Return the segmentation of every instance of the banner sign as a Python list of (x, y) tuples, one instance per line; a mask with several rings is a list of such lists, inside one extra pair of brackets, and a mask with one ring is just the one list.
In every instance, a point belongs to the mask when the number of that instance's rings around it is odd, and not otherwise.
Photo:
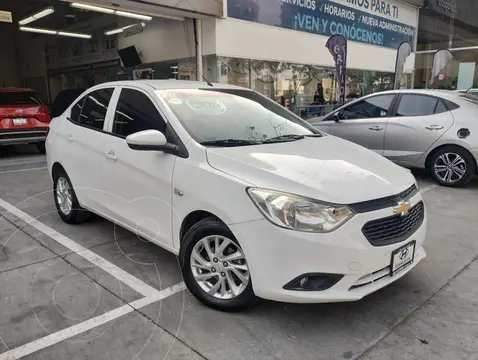
[(340, 104), (345, 104), (345, 95), (346, 77), (347, 45), (347, 41), (344, 36), (340, 35), (333, 35), (327, 40), (326, 46), (333, 57), (336, 65), (336, 71), (340, 94), (339, 97)]
[(397, 50), (396, 64), (395, 68), (394, 83), (394, 89), (399, 89), (400, 87), (400, 83), (403, 73), (404, 66), (407, 58), (412, 52), (412, 47), (410, 43), (408, 42), (403, 42), (399, 47)]
[(433, 84), (434, 81), (437, 75), (444, 69), (445, 69), (448, 64), (454, 57), (452, 53), (447, 49), (441, 49), (437, 51), (436, 51), (434, 55), (433, 62), (432, 70), (431, 74), (430, 85)]
[(377, 15), (378, 14), (397, 19), (400, 11), (397, 5), (392, 5), (385, 0), (346, 0), (352, 4), (364, 4), (361, 8), (369, 10), (368, 12), (340, 4), (331, 0), (228, 0), (228, 17), (284, 28), (326, 36), (343, 35), (347, 40), (392, 48), (397, 48), (404, 40), (414, 45), (414, 38), (417, 28)]

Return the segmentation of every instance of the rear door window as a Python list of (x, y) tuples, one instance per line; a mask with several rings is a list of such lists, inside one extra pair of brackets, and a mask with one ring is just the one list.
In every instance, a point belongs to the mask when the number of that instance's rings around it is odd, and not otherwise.
[(38, 98), (34, 92), (22, 92), (24, 91), (15, 92), (5, 91), (7, 92), (0, 91), (0, 106), (6, 107), (7, 106), (21, 106), (36, 105), (40, 105), (43, 103)]
[(406, 94), (401, 97), (400, 103), (397, 110), (396, 116), (409, 116), (407, 117), (416, 116), (425, 116), (434, 114), (439, 102), (438, 98), (430, 96), (410, 94)]
[(86, 97), (83, 97), (72, 106), (70, 114), (70, 120), (75, 123), (78, 123), (79, 121), (80, 115), (85, 98)]
[(73, 102), (76, 98), (82, 94), (86, 89), (68, 89), (60, 92), (56, 97), (52, 105), (51, 113), (52, 117), (57, 117), (61, 115)]
[(86, 96), (81, 112), (79, 119), (79, 124), (90, 128), (99, 130), (103, 130), (105, 120), (109, 103), (111, 99), (114, 88), (106, 88), (93, 91)]

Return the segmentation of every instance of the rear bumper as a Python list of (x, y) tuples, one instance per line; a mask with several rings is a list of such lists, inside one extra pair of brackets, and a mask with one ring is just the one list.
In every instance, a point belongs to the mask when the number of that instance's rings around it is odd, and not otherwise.
[(41, 128), (30, 128), (16, 129), (0, 130), (0, 146), (8, 145), (23, 144), (43, 142), (46, 140), (47, 131), (48, 127), (43, 127)]

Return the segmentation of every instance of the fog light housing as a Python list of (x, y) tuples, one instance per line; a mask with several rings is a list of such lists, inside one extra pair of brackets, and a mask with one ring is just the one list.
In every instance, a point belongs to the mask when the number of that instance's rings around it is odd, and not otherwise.
[(312, 273), (311, 273), (306, 273), (308, 274), (303, 274), (295, 278), (282, 287), (286, 290), (303, 291), (322, 291), (326, 290), (330, 288), (343, 278), (343, 274)]

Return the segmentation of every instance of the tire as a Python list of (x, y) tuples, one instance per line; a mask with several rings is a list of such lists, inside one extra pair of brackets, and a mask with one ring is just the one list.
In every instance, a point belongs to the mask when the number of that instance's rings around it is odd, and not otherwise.
[(46, 153), (45, 142), (39, 142), (41, 143), (36, 143), (37, 150), (42, 154), (45, 154)]
[[(59, 170), (55, 172), (54, 176), (53, 193), (55, 203), (58, 213), (64, 222), (71, 224), (78, 224), (86, 221), (91, 217), (91, 213), (81, 207), (79, 203), (75, 192), (70, 180), (68, 176), (64, 170)], [(57, 190), (62, 187), (64, 188), (66, 184), (70, 194), (71, 205), (71, 209), (68, 213), (65, 209), (60, 203), (60, 202)], [(64, 199), (65, 202), (65, 197), (59, 197)]]
[[(213, 217), (209, 217), (198, 222), (191, 227), (183, 237), (179, 257), (182, 272), (185, 283), (192, 294), (201, 302), (207, 306), (220, 311), (233, 312), (241, 311), (254, 305), (258, 300), (253, 291), (252, 283), (245, 256), (240, 260), (232, 260), (228, 262), (218, 261), (215, 264), (216, 257), (227, 256), (229, 251), (238, 254), (243, 252), (234, 236), (228, 227), (218, 219)], [(212, 237), (218, 239), (220, 245), (225, 244), (223, 241), (229, 242), (221, 254), (215, 253), (212, 261), (206, 259), (207, 253), (203, 245), (205, 241), (210, 241), (211, 245), (210, 250), (215, 250), (214, 240), (206, 240)], [(198, 261), (191, 259), (194, 251), (196, 255), (199, 249), (203, 249), (201, 253), (206, 254), (202, 259), (208, 266), (203, 268), (208, 270), (201, 269)], [(238, 271), (236, 267), (247, 268), (247, 272), (241, 270), (239, 273), (248, 278), (247, 285), (243, 282), (235, 275)], [(208, 279), (200, 283), (196, 280), (194, 272), (202, 274), (211, 275)], [(222, 282), (217, 291), (214, 295), (208, 294), (205, 288), (214, 287), (218, 282)], [(239, 288), (243, 290), (236, 295), (232, 292), (232, 287), (228, 285), (230, 280), (234, 281), (237, 290)], [(194, 270), (190, 263), (194, 262)], [(222, 289), (228, 294), (223, 294)]]
[(467, 185), (472, 179), (476, 172), (476, 164), (472, 155), (466, 150), (458, 146), (450, 145), (451, 146), (446, 146), (434, 152), (427, 163), (427, 169), (435, 181), (442, 186), (453, 187), (459, 187)]

